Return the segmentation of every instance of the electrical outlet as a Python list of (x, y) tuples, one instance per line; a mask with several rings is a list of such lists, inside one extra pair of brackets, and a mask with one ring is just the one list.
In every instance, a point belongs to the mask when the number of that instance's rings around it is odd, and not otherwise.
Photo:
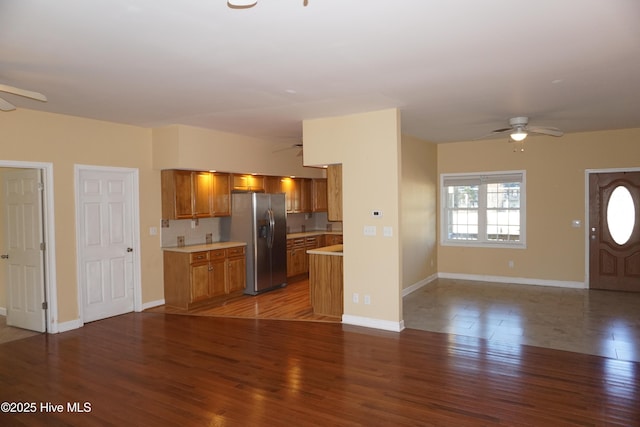
[(514, 262), (513, 260), (509, 260), (508, 265), (509, 268), (514, 268)]
[(371, 304), (371, 296), (369, 295), (365, 295), (364, 298), (364, 304), (367, 305)]
[(353, 303), (359, 303), (359, 294), (354, 292), (352, 297)]

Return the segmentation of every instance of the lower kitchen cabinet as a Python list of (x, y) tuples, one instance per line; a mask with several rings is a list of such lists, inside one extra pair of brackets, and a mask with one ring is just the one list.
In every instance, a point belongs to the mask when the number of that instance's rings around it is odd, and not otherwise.
[(165, 305), (185, 309), (189, 309), (232, 295), (238, 294), (244, 291), (246, 282), (246, 258), (244, 246), (239, 246), (205, 251), (191, 252), (164, 250), (164, 279)]
[(231, 248), (227, 249), (227, 293), (231, 294), (240, 291), (244, 291), (246, 286), (246, 264), (245, 247), (239, 247), (237, 248)]
[(302, 238), (287, 239), (287, 278), (303, 274), (307, 272), (307, 257), (305, 247), (305, 239)]

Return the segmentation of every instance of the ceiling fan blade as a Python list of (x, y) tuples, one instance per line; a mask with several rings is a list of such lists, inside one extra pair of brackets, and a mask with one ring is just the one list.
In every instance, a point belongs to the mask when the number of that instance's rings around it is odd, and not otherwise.
[(557, 137), (563, 136), (564, 133), (560, 130), (556, 128), (542, 127), (528, 127), (528, 131), (532, 133), (541, 134)]
[(2, 84), (0, 84), (0, 91), (13, 94), (32, 99), (41, 101), (46, 103), (47, 99), (46, 96), (38, 92), (30, 91), (10, 86)]
[(497, 133), (501, 133), (505, 132), (510, 131), (514, 128), (511, 127), (506, 128), (498, 129), (492, 131), (493, 134)]
[(11, 111), (16, 109), (16, 107), (10, 103), (1, 98), (0, 99), (0, 110), (3, 111)]

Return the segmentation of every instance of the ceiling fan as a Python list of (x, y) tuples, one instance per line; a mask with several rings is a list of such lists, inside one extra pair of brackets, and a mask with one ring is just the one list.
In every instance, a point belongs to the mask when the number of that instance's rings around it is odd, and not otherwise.
[(559, 137), (563, 135), (562, 131), (553, 127), (528, 126), (529, 117), (514, 117), (509, 120), (510, 126), (505, 128), (493, 130), (490, 135), (494, 135), (508, 132), (511, 141), (520, 142), (524, 140), (529, 134), (539, 134)]
[(275, 153), (293, 149), (299, 149), (299, 151), (296, 156), (299, 157), (303, 155), (303, 144), (301, 143), (295, 143), (290, 145), (290, 146), (275, 150), (272, 152)]
[[(40, 93), (26, 90), (14, 87), (8, 85), (0, 84), (0, 92), (4, 92), (44, 102), (48, 101), (47, 100), (46, 96)], [(17, 109), (14, 105), (5, 100), (0, 97), (0, 111), (11, 111)]]

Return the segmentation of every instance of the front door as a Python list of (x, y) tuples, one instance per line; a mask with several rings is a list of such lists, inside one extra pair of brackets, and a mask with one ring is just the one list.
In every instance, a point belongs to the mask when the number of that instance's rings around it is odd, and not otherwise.
[(90, 169), (79, 169), (78, 181), (78, 257), (83, 316), (82, 321), (88, 322), (130, 312), (134, 310), (134, 259), (133, 255), (134, 239), (133, 225), (134, 187), (133, 172), (114, 170)]
[(3, 173), (3, 184), (5, 212), (4, 219), (4, 250), (2, 254), (2, 261), (5, 265), (7, 294), (7, 325), (40, 332), (44, 332), (46, 328), (45, 311), (43, 307), (45, 301), (44, 284), (44, 248), (42, 210), (42, 192), (43, 188), (40, 177), (40, 169), (5, 169)]
[(590, 289), (601, 289), (640, 292), (640, 172), (616, 172), (612, 173), (593, 173), (589, 175), (589, 280)]

